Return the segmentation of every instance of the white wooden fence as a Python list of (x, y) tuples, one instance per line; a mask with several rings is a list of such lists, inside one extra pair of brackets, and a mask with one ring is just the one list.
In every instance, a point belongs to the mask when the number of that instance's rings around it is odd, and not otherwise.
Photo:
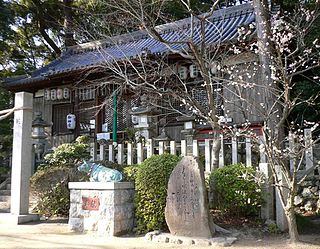
[[(150, 157), (154, 154), (160, 154), (169, 153), (175, 155), (193, 155), (195, 156), (204, 155), (205, 161), (205, 170), (210, 173), (211, 169), (211, 160), (212, 156), (211, 151), (212, 141), (208, 139), (204, 141), (193, 140), (191, 144), (187, 144), (187, 140), (182, 140), (181, 142), (171, 141), (163, 141), (157, 142), (152, 139), (148, 139), (145, 144), (141, 143), (131, 144), (132, 143), (122, 144), (97, 144), (97, 146), (93, 143), (91, 146), (91, 155), (93, 160), (106, 160), (119, 163), (120, 164), (126, 164), (130, 165), (134, 164), (138, 164), (144, 161), (145, 159)], [(231, 145), (232, 147), (232, 163), (238, 163), (238, 145), (236, 140), (233, 140)], [(246, 139), (246, 156), (247, 160), (245, 163), (252, 166), (251, 161), (251, 144), (250, 139)], [(221, 146), (221, 148), (219, 164), (221, 166), (225, 165), (224, 151), (225, 146)]]
[[(212, 152), (212, 140), (208, 139), (202, 140), (194, 140), (190, 142), (183, 140), (181, 142), (171, 141), (161, 141), (159, 142), (149, 138), (145, 143), (138, 143), (134, 144), (128, 143), (124, 144), (106, 143), (99, 144), (95, 143), (91, 143), (91, 154), (92, 160), (108, 160), (108, 161), (131, 165), (140, 163), (154, 154), (159, 154), (168, 153), (176, 155), (190, 155), (199, 156), (204, 159), (206, 172), (211, 172)], [(266, 163), (266, 158), (264, 154), (259, 151), (259, 146), (262, 142), (262, 137), (258, 143), (254, 142), (249, 138), (241, 137), (223, 137), (221, 134), (221, 146), (219, 158), (219, 167), (229, 164), (243, 163), (249, 166), (258, 166), (259, 163)], [(306, 151), (305, 160), (306, 169), (307, 169), (313, 166), (313, 152), (311, 147)], [(305, 135), (307, 138), (311, 136), (310, 129), (305, 129)], [(291, 142), (288, 146), (293, 146)]]

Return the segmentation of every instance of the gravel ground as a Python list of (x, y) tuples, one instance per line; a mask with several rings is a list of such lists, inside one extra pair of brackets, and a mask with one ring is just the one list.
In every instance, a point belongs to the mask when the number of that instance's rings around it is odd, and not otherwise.
[[(15, 248), (19, 249), (26, 248), (60, 248), (69, 249), (73, 248), (114, 249), (158, 249), (167, 248), (176, 249), (180, 248), (187, 249), (207, 249), (212, 248), (219, 249), (225, 247), (211, 246), (189, 245), (191, 246), (160, 243), (147, 241), (142, 237), (137, 236), (113, 237), (109, 238), (105, 237), (99, 237), (92, 234), (78, 234), (69, 231), (65, 220), (53, 220), (30, 223), (23, 225), (14, 225), (0, 224), (0, 248)], [(272, 236), (256, 238), (253, 236), (239, 236), (239, 240), (234, 243), (230, 248), (245, 249), (270, 249), (274, 248), (281, 249), (320, 249), (320, 236), (318, 235), (304, 235), (300, 238), (307, 242), (296, 245), (289, 245), (285, 235)]]

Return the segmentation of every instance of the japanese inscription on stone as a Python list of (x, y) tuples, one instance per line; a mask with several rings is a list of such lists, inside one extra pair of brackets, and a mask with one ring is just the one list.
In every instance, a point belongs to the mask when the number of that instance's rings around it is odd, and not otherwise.
[(211, 237), (214, 231), (211, 225), (211, 221), (208, 208), (204, 178), (204, 174), (203, 169), (195, 158), (189, 156), (183, 158), (174, 169), (169, 180), (167, 194), (167, 200), (165, 212), (166, 221), (170, 231), (174, 235), (198, 237)]
[(98, 197), (82, 197), (82, 209), (85, 210), (99, 210), (100, 202)]

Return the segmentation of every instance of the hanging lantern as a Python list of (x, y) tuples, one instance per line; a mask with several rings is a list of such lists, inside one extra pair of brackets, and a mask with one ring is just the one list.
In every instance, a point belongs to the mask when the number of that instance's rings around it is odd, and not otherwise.
[(59, 100), (63, 99), (63, 91), (60, 87), (58, 90), (57, 88), (57, 99)]
[(52, 89), (50, 92), (50, 96), (51, 100), (56, 100), (57, 98), (57, 93), (56, 89)]
[(68, 88), (64, 88), (63, 91), (63, 98), (65, 99), (69, 99), (70, 97), (70, 90)]
[(47, 101), (49, 101), (51, 97), (50, 89), (45, 89), (44, 92), (44, 99)]
[(190, 76), (192, 78), (196, 78), (198, 75), (199, 71), (197, 66), (193, 64), (189, 66)]
[(187, 79), (188, 69), (186, 66), (180, 66), (178, 69), (178, 74), (180, 79), (184, 80)]

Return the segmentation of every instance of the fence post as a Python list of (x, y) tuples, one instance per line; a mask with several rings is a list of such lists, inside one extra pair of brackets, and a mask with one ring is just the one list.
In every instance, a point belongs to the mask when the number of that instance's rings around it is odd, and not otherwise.
[(186, 140), (181, 140), (181, 154), (182, 156), (186, 156), (187, 154), (187, 144)]
[(277, 167), (276, 168), (276, 172), (278, 180), (278, 181), (277, 185), (281, 187), (277, 188), (279, 187), (276, 187), (276, 199), (275, 197), (276, 203), (276, 223), (278, 227), (281, 231), (286, 231), (288, 228), (288, 224), (284, 209), (283, 208), (281, 204), (279, 190), (279, 188), (281, 188), (283, 192), (284, 198), (286, 200), (288, 195), (288, 191), (286, 191), (286, 185), (285, 179), (279, 166)]
[(252, 166), (252, 149), (251, 138), (247, 138), (245, 139), (246, 147), (246, 165), (248, 166)]
[(105, 145), (106, 144), (102, 143), (100, 145), (100, 161), (104, 161), (106, 158)]
[(220, 147), (219, 158), (219, 167), (223, 167), (225, 165), (225, 161), (224, 152), (225, 154), (224, 147), (224, 139), (223, 134), (220, 134), (221, 148)]
[(238, 149), (237, 142), (237, 138), (238, 137), (234, 136), (232, 138), (232, 164), (237, 164), (238, 162)]
[(138, 164), (142, 163), (143, 159), (143, 148), (142, 143), (137, 143), (137, 164)]
[(262, 192), (264, 203), (261, 208), (261, 218), (265, 220), (274, 220), (274, 198), (273, 179), (271, 169), (268, 163), (259, 163), (259, 169), (263, 175), (265, 179), (263, 180), (265, 180), (261, 188), (262, 188)]
[(127, 165), (132, 165), (133, 163), (133, 147), (131, 143), (128, 143), (127, 146)]
[(114, 150), (113, 143), (109, 144), (109, 154), (108, 157), (109, 155), (109, 160), (110, 162), (114, 162)]
[(264, 142), (263, 136), (260, 136), (259, 141), (259, 145), (260, 159), (260, 163), (267, 163), (267, 161), (266, 154), (264, 149), (261, 149), (262, 146), (264, 148), (265, 147)]
[(198, 157), (199, 157), (199, 145), (197, 140), (193, 140), (193, 145), (192, 152), (193, 156)]
[(97, 146), (95, 142), (91, 143), (90, 144), (90, 155), (92, 160), (95, 161), (97, 160)]
[(151, 157), (153, 154), (154, 150), (154, 146), (153, 141), (152, 139), (148, 139), (147, 142), (147, 158)]
[[(304, 133), (305, 145), (306, 149), (305, 153), (306, 171), (307, 171), (314, 166), (313, 157), (312, 137), (312, 132), (310, 128), (306, 129), (304, 129)], [(313, 175), (314, 173), (314, 171), (309, 174), (309, 175)]]
[(211, 172), (211, 148), (210, 144), (211, 146), (211, 141), (209, 139), (205, 139), (205, 171), (207, 172)]
[(124, 160), (124, 148), (123, 144), (118, 144), (118, 164), (123, 164)]
[(159, 155), (160, 155), (164, 154), (165, 148), (165, 142), (163, 141), (159, 141)]
[(176, 155), (176, 142), (174, 141), (170, 141), (170, 154), (175, 155)]

